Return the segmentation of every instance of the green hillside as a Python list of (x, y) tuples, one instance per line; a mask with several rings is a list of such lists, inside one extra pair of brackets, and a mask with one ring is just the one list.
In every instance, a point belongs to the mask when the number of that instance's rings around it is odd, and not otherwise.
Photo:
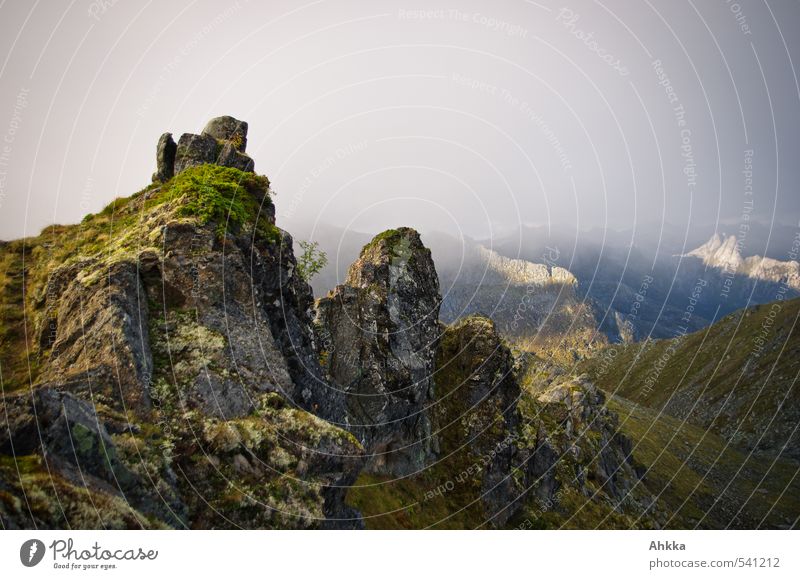
[(638, 461), (648, 470), (639, 484), (644, 486), (671, 515), (664, 528), (792, 528), (797, 525), (797, 515), (800, 511), (800, 479), (797, 462), (781, 458), (775, 459), (740, 451), (712, 432), (615, 396), (609, 398), (608, 408), (619, 415), (619, 430), (634, 441), (633, 451)]
[(800, 298), (788, 301), (780, 301), (741, 310), (698, 332), (669, 340), (648, 341), (624, 346), (611, 346), (580, 367), (605, 391), (712, 431), (739, 448), (800, 459), (800, 447), (796, 430), (800, 417), (797, 380), (800, 369), (800, 337), (797, 323), (800, 312)]

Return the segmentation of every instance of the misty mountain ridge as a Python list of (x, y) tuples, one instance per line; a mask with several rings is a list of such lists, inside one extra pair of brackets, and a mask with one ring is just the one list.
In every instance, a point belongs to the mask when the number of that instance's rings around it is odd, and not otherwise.
[[(754, 255), (747, 257), (742, 257), (742, 249), (743, 243), (735, 236), (715, 233), (706, 243), (685, 254), (686, 257), (695, 257), (699, 259), (707, 266), (721, 270), (729, 274), (737, 274), (760, 280), (776, 283), (782, 283), (795, 290), (800, 290), (800, 265), (796, 260), (786, 261), (780, 261), (776, 259)], [(797, 255), (795, 250), (791, 255)]]
[[(578, 356), (593, 343), (637, 341), (646, 338), (667, 338), (698, 330), (741, 307), (798, 296), (798, 263), (754, 256), (741, 257), (742, 245), (735, 237), (716, 234), (704, 243), (700, 240), (693, 250), (676, 249), (678, 230), (669, 244), (667, 235), (658, 242), (635, 247), (628, 244), (628, 232), (593, 230), (581, 232), (528, 227), (520, 230), (520, 235), (484, 241), (437, 232), (422, 233), (436, 260), (443, 299), (440, 318), (447, 324), (472, 313), (483, 313), (494, 318), (500, 332), (519, 346), (547, 356), (559, 352)], [(346, 267), (370, 238), (369, 234), (317, 223), (310, 237), (332, 256), (329, 265), (312, 282), (316, 295), (321, 296), (346, 277)], [(783, 240), (791, 239), (788, 228), (781, 233)]]
[[(708, 415), (691, 415), (694, 425), (687, 429), (668, 414), (652, 415), (659, 400), (647, 400), (635, 386), (622, 399), (605, 377), (625, 375), (609, 342), (638, 340), (643, 333), (679, 331), (676, 339), (644, 342), (652, 356), (704, 340), (689, 327), (714, 321), (701, 297), (721, 291), (722, 275), (696, 258), (677, 258), (681, 273), (667, 289), (652, 264), (623, 250), (609, 252), (595, 277), (562, 265), (563, 254), (552, 246), (533, 260), (469, 239), (399, 227), (370, 236), (331, 228), (324, 250), (337, 252), (327, 273), (336, 286), (315, 298), (293, 250), (294, 237), (278, 226), (270, 179), (257, 173), (246, 150), (248, 125), (229, 116), (211, 120), (200, 134), (162, 135), (156, 146), (157, 169), (150, 185), (71, 226), (49, 226), (37, 236), (0, 244), (0, 357), (5, 428), (0, 429), (0, 523), (3, 528), (557, 528), (792, 527), (797, 519), (796, 453), (784, 452), (794, 436), (783, 424), (761, 441), (772, 426), (769, 411), (797, 415), (786, 372), (793, 372), (797, 337), (788, 318), (773, 336), (765, 325), (776, 304), (750, 313), (744, 341), (761, 327), (761, 362), (782, 358), (785, 343), (791, 356), (767, 389), (770, 403), (753, 413), (734, 403), (711, 437), (700, 430)], [(739, 300), (765, 283), (764, 300), (777, 284), (738, 275), (730, 295)], [(707, 330), (720, 340), (738, 326), (731, 317)], [(748, 369), (745, 347), (727, 364), (730, 374)], [(575, 372), (583, 360), (602, 364), (595, 378)], [(727, 380), (716, 383), (713, 404), (727, 401)], [(686, 484), (674, 485), (675, 462), (686, 465)], [(660, 383), (686, 393), (673, 370)], [(698, 347), (688, 346), (674, 362), (682, 366)], [(734, 436), (744, 420), (755, 425), (743, 439)], [(338, 267), (353, 250), (357, 253), (343, 276)], [(744, 455), (740, 449), (757, 448), (763, 460)], [(685, 395), (669, 412), (685, 412)], [(708, 485), (685, 487), (708, 475)]]

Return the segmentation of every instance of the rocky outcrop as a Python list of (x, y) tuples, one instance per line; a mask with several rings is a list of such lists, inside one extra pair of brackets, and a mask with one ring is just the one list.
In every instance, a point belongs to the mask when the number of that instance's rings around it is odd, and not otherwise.
[(150, 403), (147, 383), (153, 371), (148, 332), (148, 314), (143, 284), (134, 261), (121, 261), (108, 264), (95, 260), (87, 260), (59, 267), (50, 277), (43, 305), (47, 322), (41, 324), (39, 342), (43, 349), (41, 354), (47, 361), (38, 381), (49, 387), (72, 392), (89, 398), (94, 394), (104, 395), (113, 407), (143, 416), (149, 411)]
[[(434, 392), (426, 411), (431, 423), (431, 455), (425, 468), (405, 478), (362, 476), (351, 491), (351, 502), (363, 511), (367, 525), (408, 528), (554, 528), (578, 516), (578, 526), (645, 527), (657, 525), (651, 516), (636, 518), (654, 504), (654, 498), (638, 484), (645, 471), (633, 459), (631, 440), (620, 433), (616, 415), (606, 409), (604, 396), (589, 380), (562, 372), (546, 373), (540, 360), (530, 354), (515, 357), (489, 318), (473, 314), (444, 329), (437, 349)], [(386, 505), (399, 505), (409, 495), (417, 500), (420, 508), (387, 511)]]
[(510, 351), (499, 337), (491, 320), (481, 316), (471, 316), (446, 329), (438, 348), (435, 381), (435, 394), (430, 410), (436, 444), (436, 459), (446, 460), (450, 476), (466, 473), (466, 480), (457, 484), (471, 485), (480, 490), (479, 497), (483, 517), (491, 526), (502, 527), (521, 505), (518, 500), (522, 494), (512, 475), (517, 449), (520, 417), (517, 405), (521, 392), (514, 375), (514, 362)]
[(165, 182), (172, 178), (174, 174), (177, 146), (174, 141), (171, 133), (164, 133), (159, 139), (157, 146), (157, 152), (156, 156), (157, 162), (157, 170), (151, 179), (155, 182)]
[[(156, 519), (169, 526), (180, 527), (185, 524), (186, 508), (180, 498), (175, 485), (175, 474), (167, 463), (150, 475), (159, 477), (162, 484), (157, 489), (129, 463), (121, 455), (112, 435), (127, 431), (139, 431), (137, 427), (112, 414), (99, 411), (97, 407), (69, 392), (61, 392), (49, 387), (40, 387), (29, 393), (11, 395), (5, 399), (9, 427), (0, 434), (0, 453), (20, 457), (27, 457), (36, 453), (42, 454), (43, 466), (54, 476), (59, 475), (96, 493), (117, 496), (130, 504), (137, 512)], [(40, 520), (45, 525), (52, 525), (52, 521)], [(27, 492), (36, 492), (30, 485)]]
[[(642, 476), (643, 470), (633, 461), (631, 441), (619, 432), (617, 419), (605, 406), (605, 395), (591, 382), (584, 377), (571, 378), (555, 383), (538, 395), (537, 399), (549, 421), (549, 431), (544, 439), (537, 439), (537, 450), (547, 447), (558, 455), (570, 457), (575, 469), (573, 480), (562, 480), (561, 484), (575, 486), (575, 482), (593, 481), (596, 488), (611, 500), (625, 498), (633, 485)], [(541, 472), (535, 461), (527, 472), (533, 481), (541, 477), (548, 492), (556, 486), (556, 469)]]
[(180, 173), (191, 167), (198, 166), (204, 164), (213, 164), (218, 160), (217, 149), (217, 141), (213, 137), (206, 135), (182, 134), (177, 145), (174, 173)]
[[(277, 228), (267, 178), (209, 161), (212, 148), (229, 146), (237, 160), (244, 157), (246, 125), (224, 119), (206, 128), (206, 135), (183, 137), (177, 147), (176, 174), (166, 183), (158, 182), (136, 196), (115, 201), (109, 208), (77, 225), (54, 230), (50, 236), (25, 240), (39, 259), (29, 258), (19, 301), (34, 324), (26, 330), (39, 346), (22, 381), (6, 382), (4, 423), (0, 436), (0, 516), (4, 527), (119, 527), (358, 528), (360, 515), (344, 503), (344, 494), (363, 464), (361, 444), (337, 423), (345, 423), (345, 397), (327, 382), (319, 363), (312, 326), (313, 298), (309, 285), (297, 275), (291, 237)], [(170, 136), (160, 139), (158, 175), (167, 177)], [(26, 334), (2, 332), (3, 368), (10, 338), (24, 340)], [(103, 506), (100, 521), (90, 505)], [(38, 497), (28, 505), (14, 497)], [(111, 219), (117, 229), (107, 236)]]
[(210, 120), (200, 135), (188, 133), (182, 134), (176, 146), (170, 133), (162, 134), (157, 146), (157, 169), (153, 176), (153, 182), (166, 182), (174, 175), (191, 167), (207, 164), (215, 164), (233, 168), (246, 172), (254, 172), (254, 162), (246, 153), (248, 124), (229, 116), (223, 116)]
[[(211, 120), (200, 135), (183, 135), (176, 146), (168, 132), (159, 139), (155, 182), (137, 195), (116, 201), (77, 226), (55, 226), (40, 237), (0, 246), (2, 310), (24, 312), (0, 328), (0, 352), (3, 356), (5, 428), (0, 428), (0, 522), (4, 528), (50, 527), (91, 528), (359, 528), (365, 523), (354, 506), (372, 509), (374, 505), (351, 495), (358, 477), (374, 477), (367, 487), (383, 506), (377, 486), (399, 480), (404, 499), (413, 496), (417, 515), (393, 509), (416, 526), (507, 527), (531, 513), (531, 500), (561, 502), (554, 510), (565, 517), (578, 497), (605, 513), (634, 507), (643, 511), (630, 442), (617, 433), (616, 417), (605, 409), (603, 396), (585, 379), (565, 376), (533, 388), (495, 323), (484, 316), (468, 316), (447, 327), (441, 325), (439, 281), (430, 252), (412, 228), (385, 231), (366, 244), (343, 283), (315, 304), (309, 284), (299, 275), (291, 236), (278, 228), (268, 178), (254, 174), (246, 149), (247, 124), (228, 117)], [(483, 254), (497, 281), (519, 286), (573, 288), (574, 282), (565, 271)], [(540, 362), (528, 353), (529, 367)]]
[(479, 499), (487, 526), (503, 527), (529, 502), (528, 495), (539, 501), (552, 503), (561, 487), (580, 493), (596, 492), (598, 501), (613, 505), (628, 498), (628, 493), (642, 474), (633, 461), (631, 441), (618, 432), (617, 418), (606, 409), (604, 394), (585, 378), (564, 377), (534, 395), (520, 387), (519, 366), (506, 344), (499, 337), (492, 321), (482, 316), (471, 316), (448, 328), (442, 338), (437, 356), (436, 397), (431, 407), (434, 434), (439, 442), (437, 458), (450, 460), (447, 470), (475, 473), (463, 483), (480, 489)]
[(368, 467), (372, 471), (402, 475), (421, 469), (430, 455), (430, 421), (424, 410), (432, 392), (436, 344), (439, 333), (438, 319), (440, 298), (437, 276), (429, 250), (424, 247), (417, 232), (406, 227), (382, 233), (364, 247), (359, 258), (350, 268), (346, 282), (317, 302), (317, 318), (322, 356), (332, 381), (346, 396), (349, 427), (362, 442), (370, 455)]
[(247, 142), (248, 123), (236, 119), (230, 116), (221, 116), (213, 119), (208, 122), (202, 132), (203, 135), (209, 135), (218, 141), (229, 142), (238, 152), (245, 153)]

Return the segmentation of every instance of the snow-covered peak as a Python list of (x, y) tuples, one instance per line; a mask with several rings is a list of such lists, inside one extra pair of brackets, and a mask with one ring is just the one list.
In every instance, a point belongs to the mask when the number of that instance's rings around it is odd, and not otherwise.
[(715, 233), (706, 243), (684, 255), (701, 259), (707, 266), (733, 271), (737, 271), (744, 261), (736, 237), (732, 235), (728, 236)]
[(501, 255), (495, 251), (479, 245), (478, 253), (482, 267), (486, 273), (493, 273), (509, 283), (522, 284), (543, 285), (549, 283), (556, 283), (570, 285), (577, 284), (577, 280), (573, 274), (566, 269), (556, 266), (549, 267), (544, 264), (535, 263), (520, 259), (509, 258)]
[(744, 258), (741, 253), (741, 245), (735, 236), (715, 233), (706, 243), (684, 255), (701, 259), (705, 265), (723, 270), (731, 274), (737, 274), (756, 279), (777, 283), (783, 283), (795, 289), (800, 291), (800, 264), (796, 261), (781, 261), (756, 255)]

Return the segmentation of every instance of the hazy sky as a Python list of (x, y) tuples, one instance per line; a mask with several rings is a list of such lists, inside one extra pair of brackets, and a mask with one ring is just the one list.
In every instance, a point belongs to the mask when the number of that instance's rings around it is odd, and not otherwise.
[(314, 2), (135, 2), (124, 0), (45, 2), (10, 0), (0, 3), (0, 239), (31, 235), (52, 222), (69, 223), (147, 185), (153, 170), (156, 141), (162, 132), (199, 132), (209, 118), (227, 113), (250, 122), (248, 151), (275, 186), (279, 225), (322, 219), (341, 226), (370, 231), (401, 224), (486, 236), (526, 224), (565, 223), (579, 226), (646, 227), (663, 220), (681, 226), (724, 221), (734, 228), (748, 211), (765, 222), (796, 223), (800, 213), (800, 93), (793, 64), (800, 66), (800, 4), (796, 0), (727, 2), (670, 0), (449, 2), (318, 1)]

